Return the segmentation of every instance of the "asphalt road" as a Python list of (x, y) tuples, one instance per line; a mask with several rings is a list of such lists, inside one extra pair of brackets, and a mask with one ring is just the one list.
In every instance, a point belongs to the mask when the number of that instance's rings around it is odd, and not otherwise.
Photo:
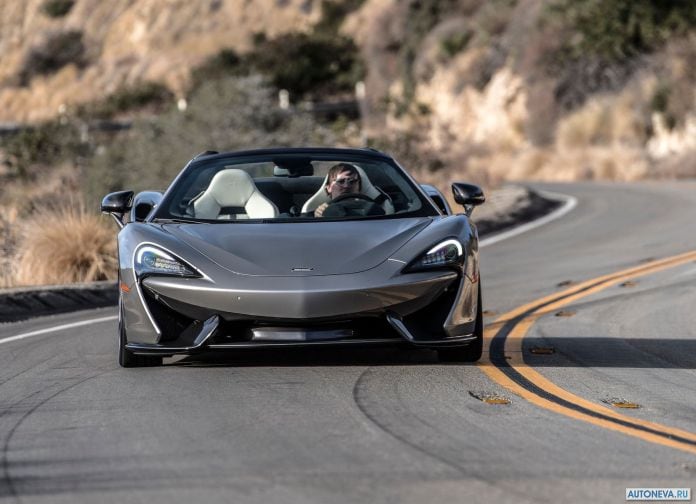
[[(494, 344), (479, 365), (442, 365), (430, 351), (356, 349), (264, 352), (223, 358), (185, 359), (160, 368), (122, 369), (116, 366), (116, 310), (105, 309), (0, 325), (0, 502), (131, 503), (333, 503), (398, 502), (547, 503), (624, 502), (626, 487), (696, 487), (696, 257), (687, 256), (663, 263), (655, 261), (696, 250), (696, 183), (675, 183), (545, 186), (577, 198), (577, 207), (562, 218), (521, 235), (483, 248), (481, 258), (488, 337)], [(58, 326), (102, 317), (107, 320), (63, 329)], [(474, 396), (509, 400), (508, 404), (487, 404)], [(639, 407), (619, 410), (611, 402)], [(624, 271), (586, 284), (581, 282)]]

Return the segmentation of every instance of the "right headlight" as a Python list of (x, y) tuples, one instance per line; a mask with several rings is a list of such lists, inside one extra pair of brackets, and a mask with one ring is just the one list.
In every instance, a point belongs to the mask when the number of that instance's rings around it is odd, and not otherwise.
[(134, 266), (135, 272), (138, 277), (154, 274), (159, 275), (169, 275), (183, 277), (198, 277), (202, 276), (182, 260), (175, 257), (171, 254), (157, 247), (149, 245), (145, 245), (137, 249), (134, 260)]
[(464, 258), (464, 249), (462, 244), (456, 239), (451, 238), (444, 241), (434, 246), (408, 265), (403, 272), (408, 272), (421, 271), (459, 265), (463, 264)]

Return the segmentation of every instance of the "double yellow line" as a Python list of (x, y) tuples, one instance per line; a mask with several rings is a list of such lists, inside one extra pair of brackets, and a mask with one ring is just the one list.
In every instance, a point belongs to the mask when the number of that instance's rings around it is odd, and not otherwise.
[(561, 292), (550, 295), (519, 307), (501, 316), (492, 324), (487, 327), (484, 334), (484, 349), (490, 349), (478, 365), (486, 375), (496, 382), (535, 405), (560, 414), (655, 443), (696, 454), (696, 434), (679, 429), (630, 417), (575, 395), (553, 383), (525, 363), (522, 351), (523, 340), (534, 322), (544, 314), (558, 309), (580, 299), (631, 279), (672, 268), (696, 260), (696, 252), (690, 252), (664, 259), (647, 262), (641, 265), (580, 283)]

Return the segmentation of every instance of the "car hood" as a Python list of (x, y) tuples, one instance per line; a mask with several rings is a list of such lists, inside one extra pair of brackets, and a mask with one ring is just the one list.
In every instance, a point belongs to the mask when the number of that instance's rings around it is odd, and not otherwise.
[(354, 273), (374, 268), (384, 261), (432, 222), (430, 218), (408, 218), (359, 221), (290, 223), (168, 224), (162, 227), (225, 269), (238, 274), (260, 276), (298, 276), (331, 275)]

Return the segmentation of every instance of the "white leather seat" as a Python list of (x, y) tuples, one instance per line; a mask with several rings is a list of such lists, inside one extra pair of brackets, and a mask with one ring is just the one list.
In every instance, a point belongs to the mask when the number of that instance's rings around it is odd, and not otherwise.
[[(327, 182), (328, 174), (324, 179), (319, 190), (305, 202), (302, 208), (302, 213), (312, 212), (321, 204), (330, 202), (331, 198), (325, 189)], [(353, 164), (358, 172), (361, 180), (361, 188), (360, 192), (374, 200), (377, 201), (386, 195), (375, 187), (371, 182), (362, 168)], [(393, 204), (387, 196), (381, 204), (386, 214), (393, 214), (395, 210)]]
[(278, 208), (258, 190), (251, 176), (245, 171), (238, 169), (226, 169), (219, 172), (214, 176), (206, 190), (197, 198), (193, 201), (194, 217), (205, 219), (246, 219), (273, 218), (278, 216)]

